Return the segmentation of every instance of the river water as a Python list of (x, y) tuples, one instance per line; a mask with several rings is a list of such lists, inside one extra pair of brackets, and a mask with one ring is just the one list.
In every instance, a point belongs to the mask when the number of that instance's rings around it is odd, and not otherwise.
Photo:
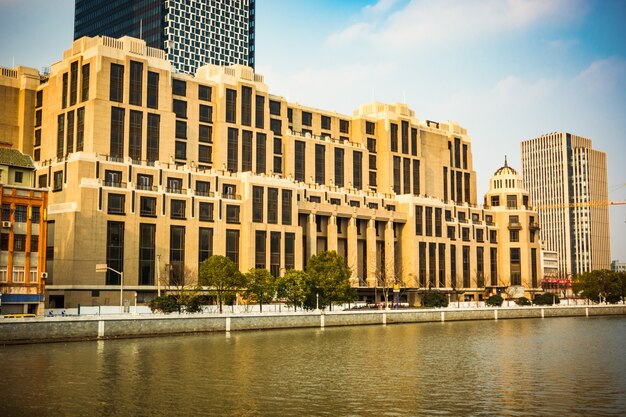
[(0, 416), (182, 416), (186, 415), (279, 416), (391, 416), (422, 415), (583, 416), (626, 415), (626, 317), (595, 317), (459, 322), (246, 332), (88, 342), (0, 346)]

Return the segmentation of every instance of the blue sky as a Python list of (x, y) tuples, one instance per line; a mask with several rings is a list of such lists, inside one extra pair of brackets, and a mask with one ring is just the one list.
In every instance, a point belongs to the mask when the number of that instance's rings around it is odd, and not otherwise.
[[(610, 200), (626, 200), (626, 23), (626, 1), (612, 0), (370, 0), (333, 1), (329, 0), (257, 0), (256, 45), (257, 72), (263, 74), (271, 91), (298, 103), (349, 114), (361, 104), (373, 99), (388, 102), (406, 101), (420, 120), (455, 120), (467, 128), (472, 139), (474, 168), (477, 172), (479, 201), (486, 190), (489, 178), (508, 154), (509, 163), (520, 169), (519, 141), (554, 131), (566, 131), (592, 139), (594, 147), (608, 153), (609, 195)], [(73, 30), (73, 0), (0, 0), (0, 66), (24, 65), (40, 68), (59, 60), (63, 51), (71, 45)], [(626, 260), (626, 206), (615, 206), (610, 209), (613, 259)]]

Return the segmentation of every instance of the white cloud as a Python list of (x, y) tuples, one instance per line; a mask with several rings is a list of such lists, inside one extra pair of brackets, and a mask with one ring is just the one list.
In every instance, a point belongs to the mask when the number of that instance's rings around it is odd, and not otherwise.
[(363, 10), (365, 13), (376, 14), (381, 14), (386, 12), (392, 8), (397, 1), (398, 0), (380, 0), (373, 5), (369, 5), (365, 6)]
[(358, 22), (350, 26), (339, 32), (334, 33), (329, 36), (325, 42), (329, 45), (344, 45), (352, 42), (358, 39), (369, 35), (371, 31), (373, 26), (370, 24), (362, 22)]

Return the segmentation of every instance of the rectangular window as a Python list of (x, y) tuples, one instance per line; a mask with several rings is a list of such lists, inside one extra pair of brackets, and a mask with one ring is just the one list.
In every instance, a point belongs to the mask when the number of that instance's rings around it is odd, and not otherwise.
[(201, 125), (203, 124), (199, 125), (199, 139), (197, 139), (201, 142), (208, 143), (212, 143), (212, 126), (208, 125)]
[(537, 288), (538, 284), (537, 279), (537, 251), (535, 248), (531, 248), (531, 278), (532, 286), (533, 288)]
[(198, 248), (198, 262), (201, 263), (208, 258), (213, 255), (213, 229), (209, 228), (199, 227)]
[(260, 269), (265, 269), (266, 265), (266, 231), (255, 231), (255, 268)]
[(128, 155), (135, 161), (141, 160), (142, 154), (142, 135), (143, 113), (140, 111), (130, 110), (129, 141), (129, 151)]
[(305, 169), (306, 163), (305, 146), (305, 142), (301, 141), (295, 141), (294, 169), (294, 175), (296, 181), (305, 182)]
[(77, 121), (76, 144), (76, 151), (83, 151), (84, 147), (84, 107), (82, 107), (77, 109)]
[(211, 87), (202, 85), (198, 85), (198, 96), (199, 100), (207, 101), (211, 101), (212, 99), (212, 91)]
[(281, 114), (281, 103), (278, 101), (270, 100), (269, 102), (269, 106), (270, 114), (280, 116)]
[(497, 286), (498, 284), (498, 261), (497, 248), (490, 248), (490, 263), (491, 285), (493, 286)]
[(31, 235), (30, 250), (30, 252), (36, 253), (39, 252), (39, 236), (37, 235)]
[(241, 86), (241, 124), (245, 126), (251, 126), (252, 122), (252, 89), (247, 86)]
[(112, 107), (111, 112), (111, 127), (110, 150), (110, 156), (117, 158), (123, 158), (124, 138), (124, 124), (125, 112), (123, 108), (116, 107)]
[(239, 224), (240, 222), (240, 207), (237, 205), (226, 205), (226, 223), (233, 224)]
[(302, 125), (305, 126), (309, 126), (309, 128), (312, 124), (312, 114), (309, 112), (302, 111)]
[(280, 256), (281, 236), (281, 232), (270, 232), (270, 272), (274, 277), (278, 277), (280, 274)]
[(463, 169), (467, 169), (468, 165), (468, 146), (467, 144), (463, 144), (462, 146), (463, 164)]
[(231, 123), (236, 123), (236, 111), (237, 91), (230, 89), (226, 89), (226, 122)]
[(411, 160), (407, 158), (403, 158), (403, 193), (406, 194), (410, 194), (411, 192)]
[(184, 220), (186, 217), (186, 201), (182, 200), (172, 199), (170, 202), (170, 218), (175, 219)]
[(170, 256), (169, 285), (178, 285), (183, 284), (185, 256), (185, 239), (186, 231), (185, 226), (172, 226), (170, 228)]
[(173, 78), (172, 91), (174, 95), (182, 96), (186, 96), (186, 82), (182, 80), (174, 79)]
[(81, 102), (87, 101), (89, 98), (89, 94), (90, 72), (90, 64), (84, 64), (82, 67), (82, 78), (81, 85), (82, 89), (81, 94)]
[(77, 100), (78, 84), (78, 62), (76, 61), (71, 63), (70, 68), (71, 77), (70, 82), (70, 106), (75, 105)]
[(282, 157), (278, 156), (274, 156), (273, 160), (274, 164), (273, 166), (274, 168), (274, 172), (277, 173), (282, 173)]
[(464, 201), (468, 203), (470, 202), (470, 175), (469, 173), (465, 173), (464, 176), (464, 189), (465, 197)]
[(349, 133), (349, 121), (345, 120), (340, 120), (340, 133), (350, 134)]
[(132, 105), (142, 106), (143, 102), (142, 98), (143, 86), (143, 63), (132, 61), (130, 63), (130, 92), (129, 103)]
[(253, 202), (253, 222), (262, 223), (263, 221), (263, 210), (264, 188), (259, 186), (253, 186), (252, 192)]
[(295, 233), (285, 233), (285, 241), (284, 262), (284, 266), (285, 270), (289, 270), (294, 269), (295, 265)]
[(412, 128), (411, 131), (411, 153), (413, 156), (417, 156), (417, 130), (416, 128)]
[(266, 173), (266, 134), (261, 133), (257, 133), (256, 138), (256, 174)]
[(239, 230), (232, 230), (226, 229), (226, 256), (234, 263), (237, 268), (239, 268), (239, 237), (240, 233)]
[(53, 191), (60, 191), (62, 190), (63, 182), (63, 170), (54, 172), (53, 177)]
[(461, 147), (460, 138), (455, 138), (454, 141), (454, 145), (455, 167), (460, 169), (461, 165), (460, 150)]
[(282, 225), (292, 225), (292, 191), (283, 189), (282, 192)]
[(282, 121), (278, 119), (272, 119), (274, 118), (270, 119), (270, 129), (276, 137), (277, 136), (282, 136)]
[(326, 149), (325, 145), (315, 144), (315, 180), (317, 184), (325, 184), (325, 149)]
[(177, 118), (186, 119), (187, 117), (187, 103), (186, 101), (174, 99), (173, 102), (173, 111), (175, 114)]
[(340, 148), (335, 148), (335, 185), (339, 187), (344, 187), (344, 149)]
[(435, 236), (438, 237), (442, 237), (442, 209), (440, 208), (435, 208)]
[(477, 287), (481, 288), (485, 287), (484, 274), (484, 247), (476, 247), (476, 258), (477, 266), (476, 264), (477, 283)]
[(140, 216), (145, 217), (156, 217), (156, 197), (150, 197), (140, 196)]
[(462, 249), (463, 276), (463, 288), (470, 288), (471, 284), (470, 279), (470, 246), (463, 246)]
[(425, 210), (425, 230), (426, 236), (432, 236), (432, 216), (433, 208), (431, 207), (426, 207)]
[(64, 73), (62, 77), (62, 107), (64, 110), (67, 106), (68, 88), (68, 73)]
[(57, 126), (57, 158), (62, 158), (64, 154), (64, 150), (65, 120), (65, 115), (63, 114), (58, 115)]
[(326, 130), (331, 130), (331, 118), (328, 116), (323, 116), (322, 114), (321, 119), (321, 129)]
[(112, 214), (121, 215), (125, 214), (125, 194), (119, 194), (109, 193), (108, 196), (107, 210), (108, 214)]
[[(372, 138), (367, 138), (367, 148), (369, 152), (376, 153), (376, 139)], [(372, 168), (371, 165), (370, 168)], [(375, 164), (374, 165), (375, 167)]]
[(160, 127), (160, 115), (156, 114), (148, 113), (147, 124), (147, 161), (152, 162), (159, 160)]
[(397, 152), (398, 150), (398, 125), (394, 123), (390, 123), (390, 147), (392, 152)]
[(416, 206), (415, 209), (415, 215), (416, 231), (416, 235), (421, 236), (423, 233), (423, 207), (421, 206)]
[(123, 101), (123, 86), (124, 70), (124, 66), (112, 63), (110, 70), (110, 101), (121, 102)]
[(155, 244), (156, 224), (140, 224), (139, 249), (139, 285), (154, 285), (155, 267)]
[(159, 97), (159, 73), (149, 71), (147, 79), (147, 107), (154, 109), (158, 109)]
[(397, 195), (401, 193), (401, 158), (394, 155), (393, 160), (393, 187), (394, 191)]
[(36, 206), (32, 206), (31, 209), (31, 220), (32, 224), (38, 224), (40, 221), (40, 207)]
[(375, 123), (373, 122), (366, 121), (366, 134), (371, 135), (375, 135)]
[(73, 152), (74, 146), (74, 139), (75, 117), (75, 112), (70, 110), (67, 114), (67, 139), (66, 146), (67, 148), (66, 153), (68, 154)]
[(436, 287), (436, 278), (437, 274), (436, 265), (436, 257), (437, 255), (436, 250), (437, 246), (436, 243), (428, 243), (429, 255), (429, 286)]
[(362, 152), (358, 151), (353, 151), (353, 187), (356, 189), (362, 189)]
[(510, 248), (510, 273), (511, 285), (521, 285), (521, 265), (520, 248)]
[[(118, 272), (123, 272), (124, 266), (124, 222), (109, 221), (107, 224), (107, 238), (106, 261), (107, 266)], [(106, 278), (106, 285), (120, 285), (120, 275), (117, 273), (107, 269)]]
[(238, 172), (238, 130), (234, 128), (228, 128), (227, 156), (227, 167), (228, 171), (233, 172)]
[(214, 219), (214, 207), (213, 203), (203, 202), (199, 202), (199, 220), (202, 221), (213, 221)]
[(451, 281), (451, 287), (455, 289), (457, 284), (456, 276), (457, 272), (456, 257), (456, 245), (451, 245), (450, 248), (450, 259)]
[(252, 160), (253, 156), (252, 141), (252, 131), (243, 130), (242, 133), (242, 168), (241, 168), (243, 172), (252, 171)]
[(438, 250), (439, 254), (438, 255), (439, 277), (439, 287), (442, 288), (446, 286), (445, 279), (445, 244), (439, 242), (438, 246)]
[(265, 110), (264, 108), (265, 98), (264, 96), (256, 95), (255, 112), (255, 127), (261, 129), (265, 128), (264, 127), (264, 114)]
[(413, 160), (413, 194), (416, 195), (420, 195), (420, 161), (418, 160)]
[(212, 147), (209, 146), (199, 145), (198, 150), (198, 161), (201, 163), (207, 163), (207, 164), (212, 162)]
[(404, 154), (408, 154), (409, 152), (409, 140), (408, 135), (409, 129), (409, 125), (407, 121), (402, 121), (401, 124), (401, 129), (402, 149), (402, 153)]
[(512, 209), (517, 209), (517, 196), (515, 195), (507, 195), (507, 208)]
[(427, 287), (426, 282), (426, 242), (419, 242), (419, 286), (423, 288)]
[(268, 212), (267, 215), (267, 222), (271, 224), (278, 224), (278, 189), (274, 188), (268, 188), (268, 199), (267, 208)]
[(201, 122), (212, 123), (212, 107), (207, 105), (200, 104), (199, 107), (199, 119)]
[(210, 196), (210, 182), (206, 181), (196, 181), (195, 184), (196, 189), (195, 190), (195, 194), (199, 196)]
[(14, 221), (20, 223), (26, 223), (27, 219), (27, 206), (21, 205), (16, 205), (15, 208), (14, 217)]
[(186, 160), (186, 149), (187, 145), (185, 142), (177, 141), (175, 143), (175, 159), (180, 160)]

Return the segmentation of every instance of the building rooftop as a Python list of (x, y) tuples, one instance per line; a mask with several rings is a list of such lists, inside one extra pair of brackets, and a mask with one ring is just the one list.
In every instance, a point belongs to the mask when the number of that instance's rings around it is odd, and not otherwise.
[(518, 175), (517, 171), (513, 168), (509, 166), (508, 165), (507, 158), (505, 155), (505, 160), (504, 165), (497, 170), (495, 171), (494, 176), (503, 175)]
[(0, 147), (0, 165), (19, 167), (33, 169), (35, 168), (32, 160), (30, 156), (22, 153), (18, 150), (13, 148), (6, 148)]

